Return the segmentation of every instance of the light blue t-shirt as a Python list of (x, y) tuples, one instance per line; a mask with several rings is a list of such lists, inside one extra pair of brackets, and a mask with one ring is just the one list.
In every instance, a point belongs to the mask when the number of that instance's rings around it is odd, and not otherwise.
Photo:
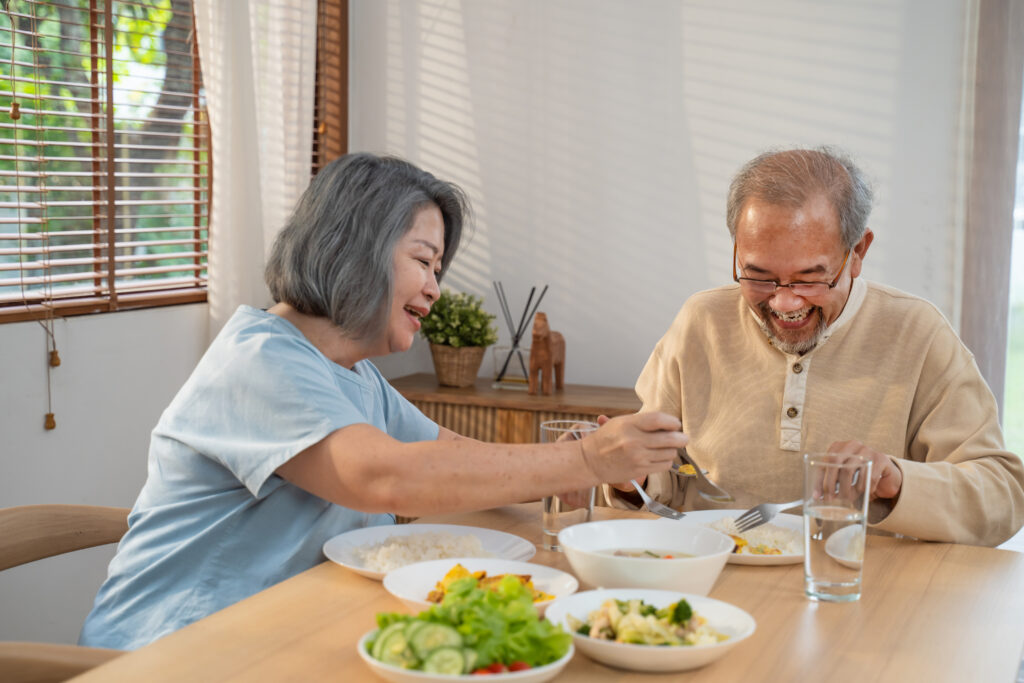
[(402, 397), (369, 361), (360, 361), (351, 371), (327, 359), (292, 324), (275, 315), (243, 305), (226, 324), (159, 421), (151, 437), (147, 480), (129, 517), (129, 530), (119, 545), (79, 640), (84, 646), (135, 649), (321, 562), (323, 543), (332, 536), (354, 528), (395, 523), (391, 515), (362, 513), (333, 504), (292, 485), (273, 473), (278, 466), (341, 427), (367, 422), (403, 442), (437, 439), (439, 427)]

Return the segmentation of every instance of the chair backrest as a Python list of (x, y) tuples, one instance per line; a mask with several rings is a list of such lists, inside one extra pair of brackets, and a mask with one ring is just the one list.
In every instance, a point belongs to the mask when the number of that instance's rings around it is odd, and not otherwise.
[[(79, 505), (31, 505), (0, 509), (0, 570), (80, 549), (118, 542), (128, 529), (127, 518), (130, 511), (126, 508)], [(53, 683), (66, 680), (121, 655), (122, 651), (60, 644), (25, 642), (0, 642), (0, 681), (7, 683)]]
[(129, 512), (127, 508), (80, 505), (30, 505), (0, 509), (0, 570), (76, 550), (117, 542), (128, 529), (127, 518)]

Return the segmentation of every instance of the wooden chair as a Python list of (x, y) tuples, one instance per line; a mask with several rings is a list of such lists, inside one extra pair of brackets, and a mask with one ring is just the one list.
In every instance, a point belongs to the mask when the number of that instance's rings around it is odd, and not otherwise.
[[(76, 505), (32, 505), (0, 509), (0, 570), (80, 549), (117, 542), (127, 530), (128, 508)], [(120, 655), (123, 651), (59, 644), (28, 642), (0, 642), (0, 681), (7, 683), (48, 683), (67, 680)]]

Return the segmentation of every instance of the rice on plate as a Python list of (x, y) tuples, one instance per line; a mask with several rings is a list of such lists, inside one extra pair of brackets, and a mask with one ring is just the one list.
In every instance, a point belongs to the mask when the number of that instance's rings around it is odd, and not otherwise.
[(795, 555), (802, 554), (802, 540), (800, 534), (793, 529), (767, 523), (744, 532), (737, 530), (735, 517), (723, 517), (706, 525), (711, 528), (731, 536), (737, 543), (736, 554), (759, 555)]
[(354, 553), (367, 569), (383, 573), (417, 562), (437, 559), (467, 557), (493, 557), (494, 555), (483, 548), (480, 538), (472, 534), (458, 535), (442, 532), (429, 532), (420, 535), (392, 536), (380, 542), (355, 548)]
[(527, 562), (536, 553), (536, 546), (522, 537), (502, 531), (462, 525), (440, 524), (417, 524), (378, 525), (353, 529), (329, 538), (323, 545), (323, 552), (327, 559), (367, 578), (381, 580), (388, 571), (410, 564), (428, 560), (468, 557), (497, 558)]

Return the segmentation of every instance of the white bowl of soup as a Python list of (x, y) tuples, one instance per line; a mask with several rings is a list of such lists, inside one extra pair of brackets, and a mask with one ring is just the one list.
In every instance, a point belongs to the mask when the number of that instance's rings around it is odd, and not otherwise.
[(669, 520), (630, 519), (602, 521), (578, 524), (562, 529), (557, 539), (577, 577), (592, 588), (646, 588), (677, 591), (707, 596), (734, 548), (734, 541), (727, 535), (703, 526), (682, 524)]

